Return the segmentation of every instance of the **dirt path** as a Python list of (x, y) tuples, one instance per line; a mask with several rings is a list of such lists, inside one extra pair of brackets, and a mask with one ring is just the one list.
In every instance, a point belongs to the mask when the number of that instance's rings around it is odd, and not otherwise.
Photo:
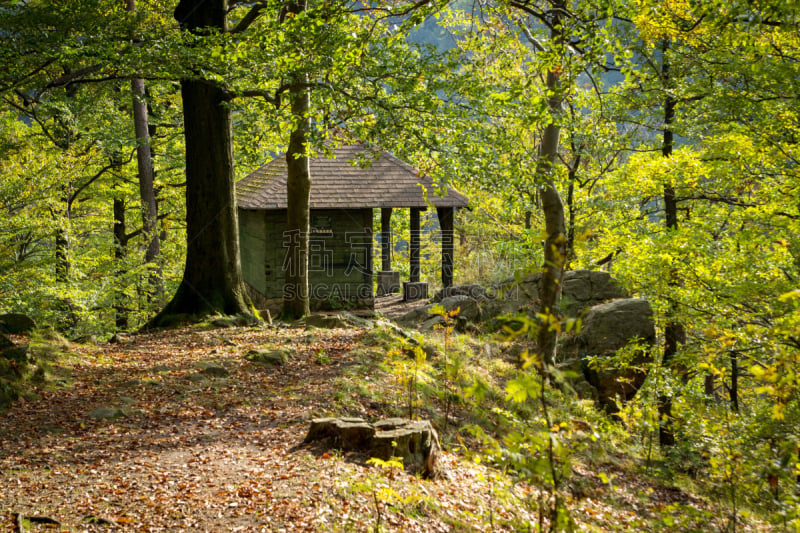
[[(427, 518), (422, 505), (414, 518), (382, 510), (374, 497), (375, 483), (382, 485), (381, 473), (332, 453), (320, 453), (299, 447), (311, 417), (330, 413), (334, 406), (336, 374), (351, 361), (348, 354), (363, 333), (356, 330), (319, 331), (310, 336), (302, 330), (244, 328), (200, 331), (191, 329), (133, 337), (125, 343), (74, 347), (83, 361), (73, 366), (74, 387), (41, 393), (41, 399), (18, 403), (0, 419), (0, 509), (5, 510), (1, 530), (9, 530), (15, 513), (55, 519), (64, 531), (259, 531), (369, 530), (378, 519), (389, 529), (426, 531), (453, 530), (444, 520)], [(476, 511), (473, 525), (478, 528), (482, 503), (457, 495), (457, 484), (472, 473), (459, 468), (453, 456), (444, 457), (453, 464), (451, 480), (424, 483), (400, 472), (401, 484), (412, 484), (441, 501)], [(288, 363), (278, 368), (262, 368), (243, 360), (243, 353), (266, 344), (280, 344), (294, 352)], [(100, 407), (120, 408), (127, 414), (115, 420), (94, 420), (89, 413)], [(217, 363), (231, 374), (226, 377), (205, 377), (197, 363)], [(360, 414), (372, 418), (380, 415), (365, 406)], [(320, 362), (320, 349), (327, 356)]]

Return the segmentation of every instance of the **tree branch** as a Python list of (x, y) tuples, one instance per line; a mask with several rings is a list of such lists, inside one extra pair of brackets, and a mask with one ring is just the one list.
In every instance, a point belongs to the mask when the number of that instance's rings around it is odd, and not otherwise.
[[(125, 235), (125, 240), (127, 241), (136, 237), (142, 234), (145, 228), (140, 228), (132, 232)], [(158, 214), (157, 219), (159, 221), (170, 217), (168, 213)]]
[(85, 190), (88, 186), (94, 182), (111, 169), (119, 166), (119, 162), (113, 162), (100, 169), (97, 173), (84, 183), (79, 186), (68, 198), (68, 208), (71, 209), (73, 203), (77, 198), (81, 192)]
[(76, 79), (100, 70), (103, 66), (100, 64), (95, 64), (63, 75), (50, 81), (44, 88), (46, 89), (59, 88), (63, 88), (69, 85)]
[(697, 195), (680, 197), (676, 197), (676, 202), (703, 200), (715, 203), (721, 203), (737, 207), (743, 207), (748, 208), (757, 206), (757, 204), (745, 202), (734, 198), (719, 196), (713, 196), (702, 194)]
[(262, 98), (275, 107), (276, 109), (280, 107), (281, 103), (281, 93), (288, 89), (282, 86), (275, 91), (274, 94), (269, 91), (256, 89), (240, 91), (235, 93), (230, 96), (231, 100), (238, 98)]
[(267, 8), (267, 4), (258, 4), (251, 7), (251, 8), (245, 15), (236, 25), (233, 29), (232, 29), (227, 33), (235, 34), (243, 32), (257, 20), (260, 16), (262, 11)]

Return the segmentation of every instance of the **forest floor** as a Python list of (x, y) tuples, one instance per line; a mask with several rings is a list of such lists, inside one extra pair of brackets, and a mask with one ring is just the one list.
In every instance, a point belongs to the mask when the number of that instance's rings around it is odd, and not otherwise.
[[(438, 480), (423, 480), (406, 473), (369, 466), (363, 457), (302, 446), (311, 418), (326, 415), (356, 415), (372, 420), (397, 413), (384, 399), (347, 390), (343, 375), (354, 375), (380, 389), (393, 387), (390, 375), (364, 375), (364, 358), (379, 357), (381, 348), (363, 351), (364, 329), (243, 328), (190, 328), (131, 336), (120, 343), (73, 344), (54, 359), (52, 372), (64, 380), (61, 386), (45, 388), (10, 408), (0, 419), (0, 531), (15, 531), (21, 521), (25, 531), (400, 531), (512, 531), (529, 521), (536, 523), (537, 488), (514, 483), (505, 474), (473, 460), (455, 446), (442, 457), (447, 474)], [(655, 483), (609, 461), (602, 465), (604, 484), (594, 467), (578, 462), (573, 467), (574, 489), (567, 504), (581, 531), (679, 530), (662, 521), (672, 505), (709, 514), (710, 504), (680, 490)], [(292, 354), (286, 365), (263, 368), (243, 358), (249, 350), (267, 346), (288, 349)], [(91, 414), (102, 407), (118, 409), (114, 420), (96, 420)], [(216, 365), (225, 368), (214, 377), (201, 369)]]

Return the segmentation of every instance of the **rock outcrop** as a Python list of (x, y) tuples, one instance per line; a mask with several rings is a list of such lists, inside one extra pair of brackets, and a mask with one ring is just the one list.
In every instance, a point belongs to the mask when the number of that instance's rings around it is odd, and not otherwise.
[[(641, 386), (646, 376), (644, 365), (655, 342), (655, 332), (652, 309), (647, 301), (630, 297), (626, 290), (605, 271), (576, 270), (563, 273), (561, 311), (566, 317), (582, 317), (583, 326), (578, 335), (563, 336), (558, 366), (579, 375), (575, 388), (596, 398), (607, 411), (614, 412), (618, 409), (617, 400), (628, 401)], [(532, 273), (518, 280), (510, 279), (490, 289), (475, 285), (451, 287), (436, 293), (430, 304), (411, 311), (398, 320), (401, 325), (427, 330), (443, 323), (442, 317), (431, 313), (435, 305), (441, 305), (446, 311), (461, 310), (455, 320), (456, 330), (463, 331), (482, 323), (491, 329), (502, 325), (501, 315), (534, 314), (538, 312), (541, 273)], [(624, 364), (604, 364), (603, 360), (617, 353), (634, 341), (640, 346)]]
[[(605, 271), (576, 270), (565, 272), (562, 283), (562, 295), (561, 306), (566, 316), (575, 316), (583, 310), (609, 300), (630, 297), (626, 290)], [(514, 279), (506, 280), (493, 290), (501, 303), (500, 309), (501, 313), (510, 313), (535, 311), (539, 304), (539, 288), (542, 276), (539, 271), (526, 276), (517, 283)]]
[[(476, 284), (450, 287), (436, 293), (430, 304), (413, 310), (398, 319), (398, 323), (408, 327), (417, 326), (424, 331), (443, 321), (430, 314), (435, 305), (440, 305), (448, 311), (460, 308), (456, 324), (457, 329), (462, 331), (468, 329), (470, 325), (488, 321), (503, 314), (536, 313), (539, 303), (539, 286), (542, 274), (537, 272), (526, 276), (517, 281), (511, 278), (496, 286), (488, 289)], [(562, 289), (562, 309), (567, 316), (576, 316), (582, 311), (602, 302), (620, 298), (628, 298), (628, 294), (607, 272), (601, 271), (578, 270), (565, 272)]]
[[(583, 326), (578, 334), (564, 342), (561, 352), (565, 365), (574, 368), (579, 365), (584, 378), (595, 388), (598, 402), (609, 412), (616, 412), (619, 408), (617, 401), (625, 402), (633, 397), (642, 385), (646, 377), (645, 364), (650, 360), (650, 352), (656, 341), (653, 313), (649, 302), (643, 299), (628, 298), (614, 300), (591, 307), (583, 318)], [(623, 359), (609, 366), (607, 359), (615, 355), (633, 342), (637, 346)]]

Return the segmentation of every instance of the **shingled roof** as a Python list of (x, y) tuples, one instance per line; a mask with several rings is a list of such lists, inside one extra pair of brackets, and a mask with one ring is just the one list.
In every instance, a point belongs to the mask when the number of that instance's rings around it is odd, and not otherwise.
[[(468, 198), (449, 187), (444, 197), (436, 196), (432, 179), (418, 175), (412, 166), (385, 152), (380, 153), (379, 158), (366, 168), (354, 166), (353, 161), (369, 150), (365, 145), (357, 144), (334, 149), (334, 158), (327, 158), (322, 155), (310, 159), (310, 169), (312, 180), (310, 204), (311, 209), (332, 209), (394, 207), (427, 207), (421, 184), (425, 187), (429, 198), (435, 207), (463, 207), (468, 205)], [(245, 209), (266, 210), (287, 208), (287, 168), (285, 156), (280, 156), (237, 182), (236, 189), (239, 207)]]

